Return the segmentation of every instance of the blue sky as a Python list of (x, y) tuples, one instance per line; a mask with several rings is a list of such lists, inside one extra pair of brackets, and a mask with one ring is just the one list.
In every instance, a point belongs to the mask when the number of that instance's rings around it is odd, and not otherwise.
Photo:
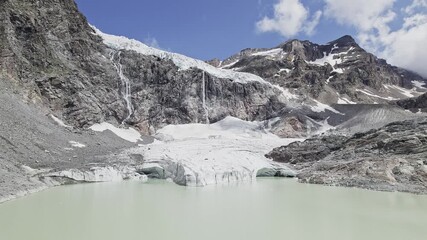
[[(215, 58), (225, 58), (245, 48), (264, 47), (273, 47), (288, 39), (276, 33), (257, 33), (255, 25), (262, 17), (272, 12), (275, 0), (187, 0), (183, 1), (171, 0), (158, 0), (152, 1), (130, 0), (121, 1), (113, 0), (76, 0), (80, 9), (86, 16), (90, 23), (107, 33), (125, 36), (143, 41), (150, 42), (155, 39), (160, 47), (166, 50), (182, 53), (189, 56), (205, 60)], [(344, 29), (337, 26), (329, 29), (327, 21), (325, 24), (320, 25), (318, 34), (308, 36), (301, 34), (291, 37), (296, 38), (308, 39), (322, 43), (332, 40), (342, 35), (352, 33), (349, 29)], [(319, 1), (306, 1), (310, 3)]]
[(321, 43), (325, 43), (347, 34), (354, 36), (361, 46), (395, 65), (407, 68), (427, 77), (427, 69), (424, 64), (427, 54), (427, 0), (180, 0), (158, 0), (152, 1), (130, 0), (75, 0), (81, 10), (92, 24), (104, 32), (136, 39), (167, 50), (184, 54), (188, 56), (204, 60), (215, 58), (223, 59), (245, 48), (266, 48), (273, 47), (287, 40), (296, 38)]

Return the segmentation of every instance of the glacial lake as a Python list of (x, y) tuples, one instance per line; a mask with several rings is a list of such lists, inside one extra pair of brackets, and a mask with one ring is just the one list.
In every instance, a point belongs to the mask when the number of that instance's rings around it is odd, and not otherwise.
[(0, 205), (0, 240), (128, 240), (132, 239), (175, 240), (233, 240), (271, 240), (275, 239), (318, 240), (384, 240), (420, 240), (427, 239), (427, 197), (400, 193), (389, 193), (301, 184), (289, 179), (258, 179), (257, 182), (199, 188), (182, 187), (165, 181), (151, 181), (147, 183), (130, 182), (72, 185), (55, 188)]

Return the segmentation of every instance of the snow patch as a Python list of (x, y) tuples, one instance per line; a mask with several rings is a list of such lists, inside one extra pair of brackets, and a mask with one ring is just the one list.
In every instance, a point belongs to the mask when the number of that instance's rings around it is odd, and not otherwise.
[(69, 141), (69, 143), (70, 143), (72, 147), (81, 148), (85, 148), (86, 146), (87, 145), (74, 141)]
[(342, 68), (334, 68), (333, 72), (339, 73), (340, 74), (344, 73), (344, 69)]
[(398, 100), (398, 99), (391, 97), (387, 97), (387, 98), (376, 95), (368, 90), (364, 89), (366, 90), (356, 89), (357, 92), (360, 92), (366, 95), (373, 97), (382, 99), (387, 100)]
[(413, 90), (409, 90), (395, 85), (384, 85), (385, 88), (389, 89), (391, 88), (396, 90), (401, 94), (409, 98), (415, 97), (414, 92)]
[(209, 125), (203, 124), (193, 124), (173, 125), (169, 125), (157, 131), (156, 137), (160, 138), (162, 140), (175, 140), (198, 139), (271, 139), (280, 139), (279, 137), (269, 132), (269, 121), (258, 122), (256, 121), (252, 122), (244, 121), (234, 117), (228, 116), (222, 120)]
[(222, 69), (230, 67), (234, 65), (239, 62), (239, 60), (235, 60), (237, 61), (234, 61), (230, 63), (223, 66), (219, 65), (222, 66), (220, 68)]
[(283, 53), (283, 49), (279, 48), (275, 49), (273, 49), (265, 51), (262, 51), (251, 54), (253, 56), (260, 56), (275, 57), (280, 54)]
[(68, 125), (66, 125), (63, 121), (51, 114), (50, 115), (50, 116), (59, 126), (67, 128), (72, 128), (72, 126)]
[(118, 128), (111, 124), (106, 122), (104, 122), (99, 124), (95, 124), (88, 129), (90, 129), (97, 132), (102, 132), (108, 130), (109, 130), (119, 137), (127, 141), (135, 143), (139, 141), (143, 141), (141, 137), (141, 134), (136, 130), (132, 128), (124, 129), (126, 128)]
[(426, 89), (426, 83), (424, 82), (416, 81), (412, 81), (412, 83), (416, 88), (425, 89)]
[(335, 46), (328, 55), (325, 51), (323, 54), (324, 54), (324, 57), (317, 59), (314, 61), (307, 61), (307, 63), (315, 65), (323, 66), (327, 63), (331, 65), (333, 69), (333, 72), (342, 73), (344, 72), (344, 69), (340, 68), (336, 68), (336, 65), (342, 64), (344, 61), (344, 60), (343, 56), (349, 54), (353, 49), (354, 51), (354, 47), (352, 47), (346, 52), (332, 54), (332, 51), (336, 49)]
[(310, 106), (311, 110), (315, 112), (325, 112), (327, 110), (331, 111), (337, 114), (343, 115), (345, 115), (330, 106), (326, 104), (324, 104), (314, 99), (312, 100), (317, 104), (314, 106)]
[(357, 104), (357, 103), (352, 101), (348, 99), (343, 97), (339, 97), (338, 100), (338, 102), (336, 103), (341, 104)]
[(282, 69), (280, 69), (278, 73), (284, 72), (289, 73), (293, 70), (286, 68)]

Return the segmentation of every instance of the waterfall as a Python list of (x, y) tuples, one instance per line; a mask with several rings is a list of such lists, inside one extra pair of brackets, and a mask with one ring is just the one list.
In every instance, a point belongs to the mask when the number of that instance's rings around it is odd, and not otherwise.
[[(123, 124), (129, 120), (131, 116), (134, 112), (134, 109), (132, 104), (131, 95), (131, 86), (130, 81), (123, 73), (123, 67), (121, 63), (121, 52), (119, 51), (117, 52), (113, 52), (111, 55), (111, 59), (110, 59), (114, 66), (119, 76), (121, 84), (121, 93), (124, 100), (125, 100), (128, 113), (127, 117), (122, 121), (122, 125)], [(115, 61), (115, 58), (117, 54), (117, 61)]]
[(205, 71), (203, 71), (203, 75), (202, 88), (202, 105), (204, 110), (205, 116), (205, 120), (207, 124), (210, 124), (209, 117), (209, 113), (208, 108), (206, 104), (206, 86)]

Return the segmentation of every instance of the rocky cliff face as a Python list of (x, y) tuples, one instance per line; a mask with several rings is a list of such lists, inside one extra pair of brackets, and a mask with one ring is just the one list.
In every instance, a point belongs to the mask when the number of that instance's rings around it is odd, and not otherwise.
[(105, 34), (89, 25), (72, 0), (58, 1), (29, 1), (8, 0), (0, 2), (0, 45), (0, 77), (9, 84), (25, 99), (47, 107), (71, 125), (79, 127), (87, 127), (99, 122), (108, 121), (119, 124), (123, 123), (135, 126), (143, 133), (150, 134), (160, 127), (170, 124), (217, 122), (227, 116), (232, 116), (247, 120), (262, 120), (281, 117), (272, 130), (281, 136), (304, 136), (319, 129), (329, 114), (340, 114), (323, 103), (383, 102), (392, 99), (419, 95), (416, 91), (403, 88), (411, 86), (413, 79), (422, 84), (423, 79), (416, 75), (389, 65), (360, 48), (351, 37), (347, 36), (325, 45), (319, 45), (304, 41), (292, 40), (273, 49), (247, 49), (223, 62), (216, 61), (216, 68), (195, 59), (150, 48), (136, 41)]
[(383, 103), (392, 100), (418, 96), (426, 90), (422, 86), (427, 80), (416, 74), (390, 65), (385, 61), (367, 52), (358, 45), (352, 37), (346, 36), (321, 46), (307, 41), (291, 40), (272, 49), (246, 49), (235, 55), (223, 61), (215, 60), (208, 62), (218, 67), (256, 74), (271, 82), (292, 90), (297, 94), (310, 96), (323, 102), (329, 104), (337, 103), (341, 104), (356, 103)]
[(313, 138), (301, 143), (293, 143), (288, 146), (277, 148), (266, 156), (275, 161), (289, 163), (301, 171), (298, 177), (301, 182), (342, 186), (359, 187), (377, 190), (396, 191), (403, 191), (419, 193), (427, 193), (427, 164), (425, 160), (427, 156), (427, 121), (424, 117), (420, 119), (393, 123), (378, 129), (356, 134), (351, 137), (335, 136), (325, 136), (321, 138)]
[(94, 35), (84, 16), (79, 13), (73, 0), (57, 1), (20, 1), (8, 0), (0, 2), (0, 17), (1, 25), (0, 32), (1, 54), (0, 65), (2, 81), (7, 81), (13, 83), (14, 87), (26, 100), (45, 104), (55, 111), (75, 120), (76, 124), (82, 126), (102, 120), (103, 115), (119, 115), (121, 102), (119, 92), (111, 90), (117, 88), (116, 73), (111, 63), (102, 55), (106, 50), (100, 37)]
[[(131, 100), (134, 110), (127, 123), (135, 125), (141, 130), (148, 133), (149, 127), (156, 127), (172, 124), (177, 124), (197, 122), (204, 123), (215, 122), (227, 116), (232, 116), (248, 120), (260, 120), (272, 118), (275, 113), (286, 106), (286, 99), (280, 97), (280, 90), (256, 81), (245, 83), (239, 83), (229, 79), (221, 79), (199, 69), (191, 69), (182, 71), (170, 60), (166, 60), (156, 57), (143, 55), (133, 51), (121, 50), (121, 63), (123, 67), (123, 71), (129, 80), (132, 94)], [(120, 114), (124, 116), (126, 112)]]
[(47, 106), (70, 124), (79, 127), (87, 127), (98, 122), (109, 121), (134, 125), (147, 134), (164, 125), (181, 123), (217, 121), (229, 115), (248, 120), (261, 120), (274, 117), (278, 111), (287, 105), (286, 97), (282, 96), (282, 90), (253, 76), (255, 80), (239, 81), (241, 74), (213, 74), (197, 64), (193, 68), (182, 69), (170, 59), (150, 53), (143, 54), (131, 49), (106, 45), (102, 38), (87, 22), (84, 16), (80, 14), (73, 0), (26, 1), (6, 0), (0, 2), (0, 75), (3, 81), (7, 81), (26, 100)]

